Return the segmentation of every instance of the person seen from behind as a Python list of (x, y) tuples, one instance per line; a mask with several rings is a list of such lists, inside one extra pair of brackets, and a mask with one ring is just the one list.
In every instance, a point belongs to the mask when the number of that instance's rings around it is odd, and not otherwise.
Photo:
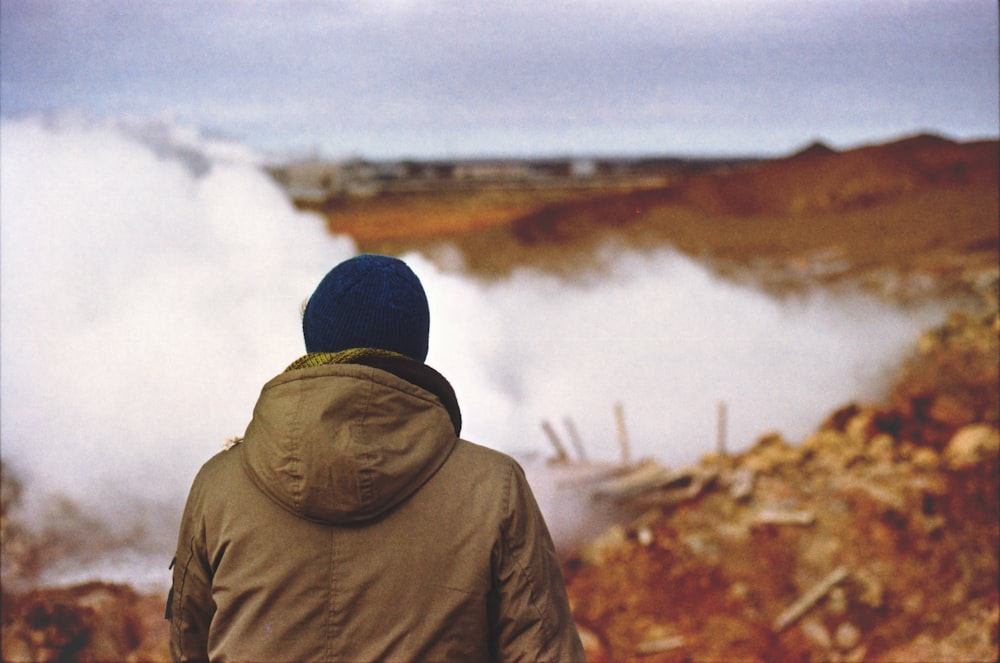
[(521, 468), (511, 457), (460, 438), (461, 412), (449, 381), (424, 362), (428, 351), (429, 308), (420, 280), (403, 261), (387, 256), (359, 255), (336, 266), (323, 278), (305, 306), (302, 322), (306, 353), (263, 387), (243, 439), (204, 463), (190, 490), (179, 533), (168, 610), (171, 655), (174, 661), (576, 661), (585, 660), (552, 540)]

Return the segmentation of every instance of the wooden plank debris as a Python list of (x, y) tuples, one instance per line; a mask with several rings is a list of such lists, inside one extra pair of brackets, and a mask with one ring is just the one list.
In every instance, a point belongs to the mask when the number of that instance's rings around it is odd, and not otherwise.
[(760, 511), (754, 519), (754, 524), (759, 525), (788, 525), (809, 526), (815, 522), (815, 515), (812, 511), (802, 510), (789, 510), (771, 509), (765, 508)]
[(646, 641), (639, 644), (636, 649), (636, 654), (641, 656), (661, 653), (674, 650), (685, 646), (685, 638), (681, 635)]
[(591, 496), (595, 499), (612, 499), (620, 502), (634, 500), (648, 506), (661, 506), (675, 504), (691, 499), (699, 494), (716, 476), (715, 472), (692, 468), (673, 470), (664, 467), (652, 461), (646, 461), (627, 473), (596, 484), (591, 491)]
[(801, 617), (836, 585), (847, 577), (849, 571), (843, 566), (839, 566), (809, 589), (797, 599), (776, 618), (772, 627), (774, 632), (778, 634)]
[(590, 491), (593, 498), (610, 498), (618, 500), (626, 500), (648, 491), (656, 489), (677, 479), (677, 473), (654, 462), (646, 462), (639, 465), (623, 476), (616, 477), (600, 483)]
[(729, 494), (731, 498), (737, 501), (741, 501), (750, 498), (753, 492), (756, 480), (756, 473), (750, 468), (741, 468), (729, 474)]
[(638, 506), (670, 506), (682, 503), (695, 498), (717, 477), (716, 473), (712, 471), (687, 470), (675, 473), (675, 480), (669, 481), (661, 486), (659, 490), (650, 491), (632, 498)]

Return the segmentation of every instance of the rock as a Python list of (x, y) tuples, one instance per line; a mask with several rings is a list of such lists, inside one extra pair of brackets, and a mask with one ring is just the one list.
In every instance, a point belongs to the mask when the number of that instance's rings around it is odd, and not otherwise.
[(860, 603), (869, 607), (877, 609), (883, 607), (885, 600), (885, 583), (877, 574), (866, 569), (855, 572), (854, 578), (858, 581), (861, 590), (858, 599)]
[(749, 468), (741, 468), (733, 472), (730, 477), (729, 492), (730, 497), (737, 501), (742, 501), (750, 498), (753, 492), (756, 476), (753, 470)]
[(603, 658), (604, 650), (603, 646), (598, 636), (592, 631), (578, 624), (577, 629), (584, 650), (589, 661), (599, 660)]
[(871, 411), (864, 411), (851, 418), (844, 431), (853, 444), (860, 447), (864, 445), (868, 439), (872, 425), (873, 415)]
[(834, 634), (834, 642), (839, 649), (843, 651), (847, 651), (852, 649), (857, 646), (861, 638), (860, 630), (855, 626), (849, 622), (844, 622), (838, 626)]
[(921, 447), (916, 450), (913, 454), (911, 461), (915, 467), (927, 470), (933, 470), (938, 468), (940, 464), (940, 457), (938, 453), (931, 448)]
[(891, 462), (895, 454), (895, 442), (893, 438), (886, 434), (878, 434), (870, 440), (867, 455), (870, 460), (874, 461)]
[(789, 465), (797, 465), (801, 459), (801, 454), (799, 450), (790, 446), (778, 433), (772, 433), (762, 437), (747, 454), (743, 462), (743, 466), (756, 473), (767, 474), (782, 466)]
[(954, 470), (965, 470), (973, 468), (989, 458), (995, 458), (1000, 450), (1000, 431), (988, 424), (975, 424), (961, 428), (951, 439), (944, 451), (944, 460), (947, 467)]
[(603, 565), (614, 553), (627, 545), (626, 531), (623, 527), (616, 525), (609, 528), (603, 534), (581, 549), (580, 558), (585, 563), (598, 566)]
[(973, 422), (976, 416), (975, 410), (967, 404), (947, 394), (942, 394), (935, 398), (929, 410), (928, 415), (932, 420), (953, 428), (957, 428)]
[(802, 621), (801, 626), (802, 633), (815, 645), (826, 651), (832, 647), (832, 641), (829, 632), (822, 622), (814, 618), (809, 618)]
[(831, 589), (827, 598), (827, 611), (832, 615), (840, 617), (846, 614), (849, 606), (846, 592), (842, 587), (838, 586)]

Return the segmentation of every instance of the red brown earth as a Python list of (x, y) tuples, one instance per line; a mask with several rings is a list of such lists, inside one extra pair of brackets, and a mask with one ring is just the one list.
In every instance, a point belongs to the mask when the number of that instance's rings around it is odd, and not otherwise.
[[(360, 250), (396, 253), (419, 249), (451, 269), (459, 269), (442, 246), (456, 247), (468, 272), (489, 279), (524, 264), (565, 274), (601, 268), (608, 240), (623, 248), (672, 246), (735, 278), (750, 278), (777, 290), (810, 285), (861, 285), (894, 300), (945, 299), (957, 310), (945, 326), (925, 332), (883, 403), (830, 403), (830, 416), (806, 441), (764, 436), (751, 450), (736, 456), (706, 457), (699, 468), (705, 486), (678, 501), (675, 486), (660, 486), (624, 504), (631, 516), (577, 551), (565, 551), (565, 574), (574, 611), (592, 661), (992, 661), (998, 659), (998, 590), (1000, 409), (997, 296), (998, 249), (998, 141), (961, 144), (930, 136), (839, 152), (817, 145), (790, 157), (738, 170), (680, 176), (659, 187), (594, 192), (548, 192), (540, 199), (522, 191), (463, 194), (465, 221), (454, 211), (455, 192), (330, 201), (325, 205), (331, 230), (354, 229)], [(163, 596), (142, 596), (126, 586), (89, 585), (3, 594), (3, 660), (167, 660)], [(10, 478), (5, 476), (3, 555), (33, 548), (8, 515)], [(826, 580), (823, 590), (799, 615), (783, 618), (790, 605)]]
[[(590, 661), (995, 661), (998, 654), (998, 547), (1000, 540), (998, 481), (998, 319), (995, 314), (982, 318), (957, 315), (945, 326), (927, 333), (886, 404), (850, 404), (832, 413), (812, 436), (796, 445), (775, 435), (763, 437), (751, 450), (734, 457), (705, 457), (699, 470), (709, 477), (707, 486), (693, 498), (674, 503), (671, 487), (647, 492), (632, 503), (646, 508), (630, 523), (615, 527), (567, 561), (566, 574), (575, 616), (585, 635)], [(799, 615), (783, 617), (785, 612), (831, 574), (837, 580)]]

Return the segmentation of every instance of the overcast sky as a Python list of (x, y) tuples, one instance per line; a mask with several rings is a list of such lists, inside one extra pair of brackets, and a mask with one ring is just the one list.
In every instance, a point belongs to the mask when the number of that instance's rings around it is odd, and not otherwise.
[(492, 155), (786, 153), (818, 139), (843, 148), (928, 130), (961, 139), (996, 136), (1000, 129), (997, 2), (993, 0), (490, 0), (313, 0), (309, 1), (107, 0), (3, 0), (0, 42), (0, 110), (4, 116), (74, 112), (96, 117), (166, 118), (232, 137), (267, 151), (319, 151), (322, 155), (378, 158)]

